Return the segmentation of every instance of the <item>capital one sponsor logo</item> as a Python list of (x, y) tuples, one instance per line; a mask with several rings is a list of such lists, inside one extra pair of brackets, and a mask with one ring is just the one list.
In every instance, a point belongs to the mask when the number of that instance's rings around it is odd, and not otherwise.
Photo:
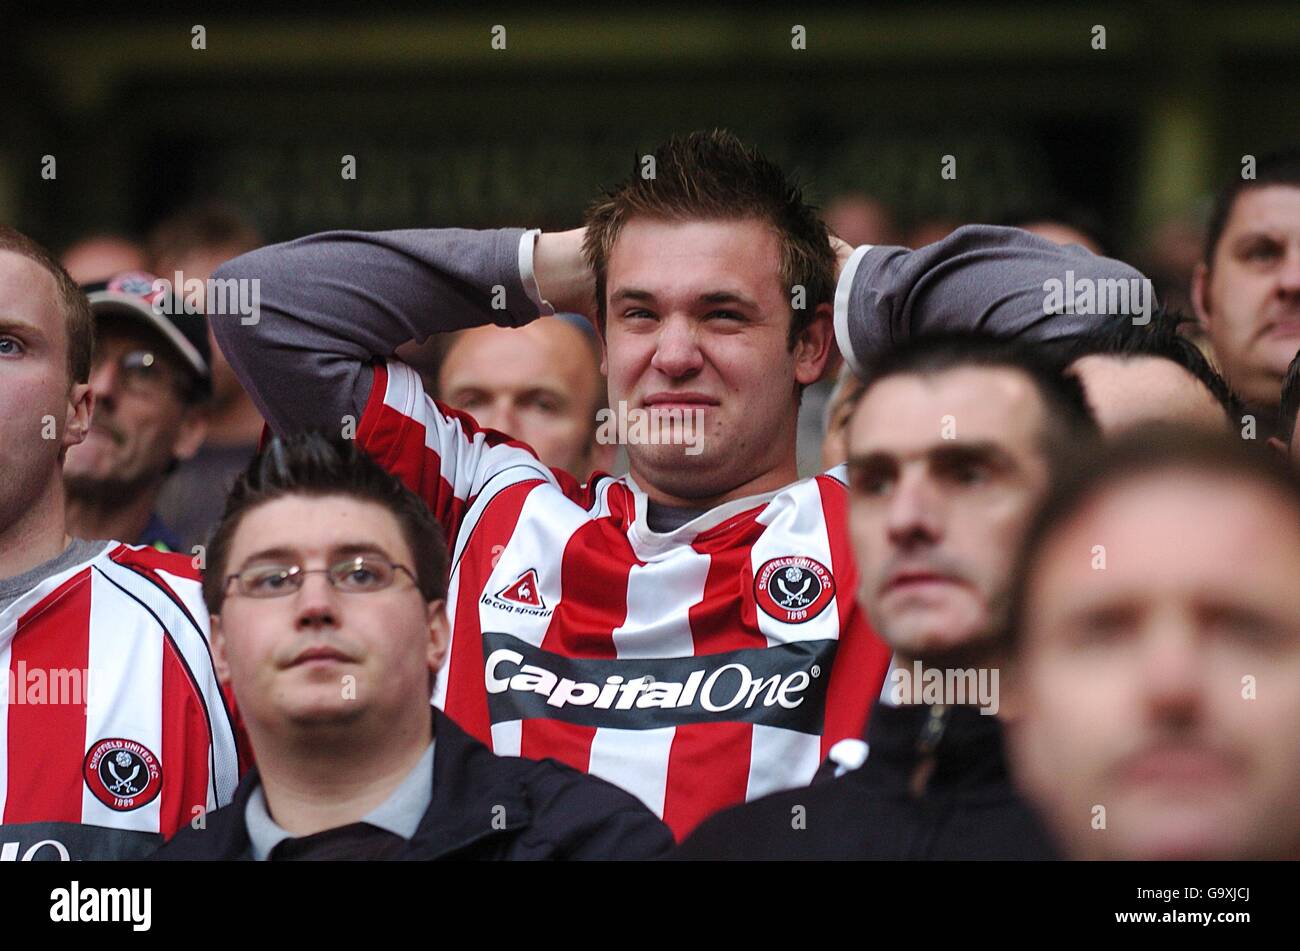
[(620, 661), (577, 659), (541, 650), (509, 634), (485, 633), (484, 679), (492, 721), (539, 718), (556, 719), (589, 726), (642, 729), (710, 722), (752, 722), (818, 734), (822, 726), (826, 686), (836, 646), (834, 640), (806, 641), (777, 646), (690, 657), (640, 659)]

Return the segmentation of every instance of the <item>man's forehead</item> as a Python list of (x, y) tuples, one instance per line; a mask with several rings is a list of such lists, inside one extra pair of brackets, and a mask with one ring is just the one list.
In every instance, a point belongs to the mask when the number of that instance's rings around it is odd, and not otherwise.
[(37, 289), (48, 301), (51, 307), (57, 308), (57, 287), (53, 275), (34, 260), (16, 252), (0, 249), (0, 294), (7, 296), (18, 293), (25, 296)]
[(671, 221), (640, 217), (628, 221), (614, 242), (608, 261), (608, 293), (613, 294), (624, 287), (653, 291), (659, 288), (691, 286), (694, 291), (705, 293), (730, 290), (743, 293), (757, 281), (779, 281), (780, 245), (775, 231), (761, 219)]
[(496, 327), (475, 328), (458, 335), (444, 358), (440, 372), (443, 387), (474, 386), (493, 391), (521, 391), (552, 387), (570, 388), (577, 379), (588, 375), (595, 380), (599, 376), (598, 363), (592, 344), (583, 338), (582, 331), (557, 318), (543, 317), (523, 328), (511, 329)]
[(881, 380), (864, 393), (850, 421), (850, 450), (856, 456), (874, 452), (907, 453), (973, 442), (1027, 446), (1042, 430), (1043, 401), (1029, 377), (1017, 369), (996, 367), (958, 367), (933, 373), (901, 373)]
[(1273, 184), (1244, 189), (1236, 198), (1224, 228), (1224, 236), (1249, 231), (1300, 232), (1300, 186)]
[[(1291, 580), (1300, 561), (1300, 519), (1271, 488), (1225, 474), (1174, 469), (1130, 477), (1105, 487), (1047, 536), (1038, 552), (1034, 574), (1038, 579), (1056, 577), (1065, 590), (1083, 596), (1088, 591), (1122, 590), (1134, 597), (1161, 597), (1178, 590), (1190, 596), (1202, 591), (1230, 601), (1232, 593), (1279, 592), (1287, 602), (1293, 599)], [(1092, 557), (1078, 558), (1080, 549), (1095, 555), (1096, 544), (1106, 549), (1106, 571), (1097, 571)]]
[(298, 551), (318, 551), (344, 544), (371, 543), (390, 552), (393, 545), (402, 541), (401, 528), (396, 516), (381, 503), (341, 494), (317, 496), (302, 494), (290, 494), (262, 503), (248, 511), (241, 520), (231, 544), (232, 557), (247, 557), (249, 552), (270, 548), (283, 548)]
[(30, 258), (10, 251), (0, 251), (0, 318), (7, 316), (29, 321), (52, 340), (58, 340), (64, 332), (65, 322), (62, 315), (57, 286), (53, 275)]

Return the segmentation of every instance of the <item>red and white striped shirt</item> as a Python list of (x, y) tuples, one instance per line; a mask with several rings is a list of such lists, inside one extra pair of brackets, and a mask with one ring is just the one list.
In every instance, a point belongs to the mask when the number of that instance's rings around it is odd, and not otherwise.
[(452, 559), (448, 605), (452, 634), (449, 658), (437, 680), (433, 701), (498, 754), (550, 757), (613, 782), (637, 795), (681, 837), (722, 807), (809, 782), (832, 744), (846, 737), (860, 738), (889, 663), (890, 651), (872, 632), (855, 601), (857, 578), (847, 534), (847, 488), (834, 472), (722, 505), (669, 533), (653, 533), (646, 525), (646, 496), (629, 477), (594, 476), (586, 486), (538, 461), (529, 449), (428, 398), (411, 368), (396, 362), (376, 368), (371, 394), (356, 434), (361, 446), (424, 499), (447, 530)]
[(214, 672), (208, 644), (208, 615), (202, 601), (199, 575), (187, 557), (107, 541), (94, 557), (45, 578), (0, 613), (0, 788), (0, 860), (138, 858), (148, 854), (184, 823), (231, 800), (240, 771), (235, 725)]

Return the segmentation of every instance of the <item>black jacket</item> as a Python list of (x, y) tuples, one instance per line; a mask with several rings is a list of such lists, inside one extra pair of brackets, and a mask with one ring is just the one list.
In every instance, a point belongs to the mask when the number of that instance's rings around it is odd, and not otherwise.
[[(672, 833), (638, 799), (602, 779), (583, 774), (557, 762), (497, 756), (440, 712), (433, 710), (435, 743), (432, 800), (411, 840), (395, 858), (401, 860), (508, 860), (641, 859), (660, 856), (673, 846)], [(238, 860), (252, 857), (244, 817), (247, 802), (258, 780), (254, 769), (241, 780), (231, 804), (208, 814), (204, 830), (185, 826), (153, 856), (157, 860)]]
[[(761, 859), (1048, 859), (1056, 857), (1037, 819), (1013, 790), (1006, 769), (1001, 729), (996, 717), (965, 706), (948, 708), (946, 724), (932, 752), (934, 764), (923, 766), (923, 745), (931, 708), (923, 706), (893, 707), (877, 704), (868, 723), (868, 756), (862, 767), (807, 787), (780, 792), (722, 812), (702, 824), (671, 858), (748, 860)], [(911, 791), (918, 767), (931, 770), (919, 796)]]

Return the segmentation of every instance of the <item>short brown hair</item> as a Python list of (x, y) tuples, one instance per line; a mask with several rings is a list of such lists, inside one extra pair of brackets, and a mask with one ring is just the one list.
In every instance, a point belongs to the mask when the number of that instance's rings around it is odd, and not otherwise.
[(243, 518), (256, 507), (286, 496), (317, 497), (339, 495), (377, 504), (391, 511), (413, 556), (417, 585), (426, 603), (446, 598), (448, 557), (443, 530), (423, 501), (401, 482), (362, 452), (351, 440), (309, 433), (272, 439), (247, 467), (228, 496), (224, 512), (209, 542), (202, 594), (210, 613), (218, 615), (224, 601), (230, 545)]
[(804, 287), (803, 308), (794, 308), (789, 340), (791, 348), (811, 320), (816, 307), (831, 300), (834, 289), (835, 255), (830, 245), (828, 229), (811, 204), (805, 202), (801, 190), (778, 166), (723, 129), (673, 137), (654, 151), (654, 177), (643, 177), (640, 163), (630, 176), (601, 195), (588, 209), (583, 252), (595, 275), (598, 317), (602, 325), (606, 317), (605, 300), (608, 259), (625, 224), (636, 215), (670, 221), (761, 219), (775, 228), (780, 244), (780, 280), (786, 288)]
[(94, 323), (87, 297), (66, 270), (48, 250), (22, 233), (8, 226), (0, 225), (0, 250), (17, 254), (31, 260), (51, 275), (55, 282), (59, 308), (64, 315), (67, 331), (67, 366), (71, 384), (88, 382), (94, 343)]

